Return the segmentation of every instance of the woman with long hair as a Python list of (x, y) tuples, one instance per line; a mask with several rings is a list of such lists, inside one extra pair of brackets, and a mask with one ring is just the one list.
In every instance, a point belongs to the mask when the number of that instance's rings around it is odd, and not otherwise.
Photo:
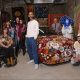
[(25, 55), (26, 50), (25, 49), (25, 40), (26, 28), (25, 24), (24, 24), (22, 19), (20, 19), (19, 32), (18, 31), (19, 43), (20, 49), (24, 50), (23, 51), (23, 55)]
[(6, 65), (9, 66), (13, 65), (13, 62), (14, 50), (12, 46), (13, 44), (13, 40), (12, 39), (8, 34), (8, 29), (7, 28), (3, 28), (3, 33), (0, 37), (0, 45), (5, 54), (6, 58), (6, 63), (7, 61)]

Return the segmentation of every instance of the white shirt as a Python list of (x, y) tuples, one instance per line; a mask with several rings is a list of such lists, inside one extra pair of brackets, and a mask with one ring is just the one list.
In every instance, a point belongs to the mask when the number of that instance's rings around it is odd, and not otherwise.
[(64, 37), (72, 39), (72, 32), (73, 32), (71, 24), (69, 27), (65, 28), (63, 24), (62, 30), (62, 33)]
[(27, 32), (26, 37), (31, 38), (29, 37), (34, 37), (34, 39), (37, 39), (39, 32), (39, 24), (36, 20), (32, 20), (28, 22), (27, 27)]
[(80, 54), (80, 44), (77, 40), (74, 44), (74, 49), (75, 47), (76, 54)]

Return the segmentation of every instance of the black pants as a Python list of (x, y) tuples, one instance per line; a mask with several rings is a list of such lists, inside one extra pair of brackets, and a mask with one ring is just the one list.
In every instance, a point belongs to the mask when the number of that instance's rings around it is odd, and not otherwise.
[(6, 63), (6, 56), (3, 49), (0, 47), (0, 63), (1, 65), (1, 61), (5, 61), (3, 62)]
[(22, 49), (23, 51), (23, 55), (24, 55), (26, 51), (25, 42), (25, 37), (23, 36), (24, 37), (20, 40), (19, 41), (17, 45), (16, 46), (16, 55), (17, 57), (19, 53), (19, 49)]
[(7, 62), (7, 58), (13, 57), (14, 59), (14, 50), (12, 46), (8, 48), (1, 47), (0, 54), (1, 55), (3, 56), (0, 58), (0, 61), (4, 61), (5, 65)]
[(3, 48), (2, 46), (2, 51), (6, 57), (6, 58), (10, 57), (14, 57), (14, 50), (12, 46), (8, 48)]
[(20, 49), (24, 50), (23, 51), (24, 54), (26, 48), (25, 47), (25, 39), (23, 39), (19, 41)]

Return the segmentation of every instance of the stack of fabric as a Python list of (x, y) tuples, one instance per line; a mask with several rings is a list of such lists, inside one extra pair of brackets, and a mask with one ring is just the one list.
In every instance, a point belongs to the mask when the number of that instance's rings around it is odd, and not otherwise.
[(40, 61), (45, 64), (54, 64), (63, 63), (68, 61), (72, 58), (71, 57), (73, 51), (73, 47), (74, 41), (70, 40), (72, 39), (65, 38), (62, 36), (58, 36), (54, 35), (52, 36), (40, 36), (38, 39), (38, 52)]

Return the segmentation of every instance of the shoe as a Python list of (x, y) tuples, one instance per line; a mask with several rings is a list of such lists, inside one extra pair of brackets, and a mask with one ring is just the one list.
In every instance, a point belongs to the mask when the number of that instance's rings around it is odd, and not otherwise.
[(35, 61), (33, 60), (29, 60), (31, 61), (27, 62), (27, 64), (33, 63)]
[(77, 62), (72, 65), (74, 66), (79, 66), (80, 64), (80, 62)]
[(39, 67), (39, 65), (37, 64), (35, 64), (35, 69), (38, 69)]

